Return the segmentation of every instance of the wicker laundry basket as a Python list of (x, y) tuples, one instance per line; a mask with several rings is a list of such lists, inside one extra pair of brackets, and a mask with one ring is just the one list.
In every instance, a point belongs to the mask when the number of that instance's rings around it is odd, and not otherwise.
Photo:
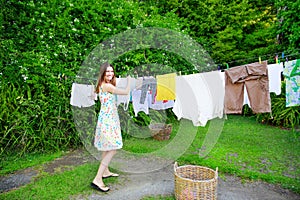
[(169, 140), (171, 132), (172, 132), (172, 124), (154, 123), (156, 124), (150, 124), (149, 127), (150, 131), (151, 129), (151, 134), (154, 139), (157, 140), (161, 141), (164, 140)]
[(174, 164), (175, 180), (175, 198), (178, 200), (206, 200), (217, 200), (217, 187), (218, 171), (218, 167), (215, 171), (209, 168), (200, 166), (191, 165), (187, 165), (178, 167), (177, 162)]

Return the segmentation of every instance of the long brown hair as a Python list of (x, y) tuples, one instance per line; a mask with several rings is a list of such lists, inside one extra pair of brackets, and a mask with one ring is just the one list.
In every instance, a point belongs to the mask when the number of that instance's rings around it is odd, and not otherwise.
[[(113, 65), (112, 65), (107, 62), (106, 62), (100, 66), (100, 72), (98, 77), (97, 84), (95, 92), (98, 94), (100, 91), (100, 87), (102, 83), (104, 80), (105, 74), (108, 67), (112, 67), (114, 72), (115, 72)], [(116, 78), (115, 73), (111, 81), (109, 82), (113, 85), (116, 86)]]

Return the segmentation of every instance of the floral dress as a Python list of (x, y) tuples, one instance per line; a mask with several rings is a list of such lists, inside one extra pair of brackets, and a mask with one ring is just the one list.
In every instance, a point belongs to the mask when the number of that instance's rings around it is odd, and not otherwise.
[(122, 140), (120, 124), (118, 112), (116, 104), (116, 97), (114, 94), (107, 92), (103, 92), (102, 88), (100, 86), (100, 91), (99, 95), (101, 106), (101, 108), (98, 117), (96, 129), (95, 134), (94, 146), (100, 151), (106, 151), (118, 149), (122, 148), (123, 145)]

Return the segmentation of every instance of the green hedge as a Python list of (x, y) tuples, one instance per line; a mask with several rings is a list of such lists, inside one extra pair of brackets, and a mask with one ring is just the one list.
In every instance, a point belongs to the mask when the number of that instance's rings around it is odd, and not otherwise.
[(257, 120), (260, 122), (286, 128), (291, 128), (292, 130), (299, 129), (300, 119), (300, 106), (296, 106), (286, 107), (286, 86), (285, 81), (282, 81), (281, 88), (281, 94), (279, 95), (274, 94), (276, 93), (271, 93), (271, 107), (272, 113), (270, 114), (257, 114)]
[[(25, 1), (12, 0), (1, 3), (3, 23), (1, 29), (0, 51), (1, 61), (0, 88), (1, 92), (0, 143), (0, 154), (13, 150), (23, 153), (27, 151), (46, 151), (72, 147), (82, 145), (73, 121), (72, 109), (69, 103), (72, 83), (84, 60), (97, 45), (112, 36), (129, 29), (134, 29), (138, 27), (158, 27), (179, 30), (183, 29), (179, 18), (174, 14), (170, 13), (164, 16), (157, 14), (157, 8), (153, 7), (146, 10), (141, 9), (138, 2), (117, 0), (112, 2), (108, 1), (87, 0), (77, 1), (73, 0)], [(118, 61), (119, 65), (117, 69), (118, 73), (122, 74), (126, 68), (121, 68), (125, 65), (135, 67), (145, 63), (144, 58), (138, 55), (144, 55), (144, 50), (138, 50), (122, 57)], [(174, 56), (160, 56), (152, 58), (160, 62), (164, 60), (172, 60), (176, 59), (180, 62), (187, 62)], [(149, 51), (150, 55), (156, 53)]]

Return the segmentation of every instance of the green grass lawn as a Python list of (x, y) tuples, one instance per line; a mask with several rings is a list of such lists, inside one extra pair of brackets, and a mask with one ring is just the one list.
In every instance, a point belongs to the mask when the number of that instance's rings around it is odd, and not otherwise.
[[(203, 141), (207, 132), (207, 127), (194, 127), (190, 122), (190, 132), (196, 130), (196, 135), (192, 143), (182, 156), (177, 159), (179, 165), (192, 164), (210, 167), (214, 170), (217, 166), (220, 173), (225, 173), (234, 174), (245, 179), (262, 180), (270, 183), (279, 184), (283, 187), (294, 191), (300, 194), (300, 149), (299, 132), (294, 132), (290, 130), (286, 130), (256, 122), (255, 118), (244, 117), (237, 115), (229, 115), (224, 125), (223, 130), (217, 142), (211, 152), (205, 157), (199, 156)], [(42, 174), (31, 183), (16, 190), (0, 194), (0, 199), (53, 199), (54, 195), (58, 199), (66, 199), (72, 196), (89, 194), (93, 191), (89, 186), (89, 182), (94, 176), (98, 166), (98, 163), (89, 163), (64, 172), (53, 175), (46, 174)], [(170, 141), (157, 141), (150, 138), (145, 139), (129, 138), (124, 138), (124, 149), (138, 153), (151, 152), (163, 147), (169, 143), (174, 139), (180, 123), (174, 122), (172, 135)], [(1, 158), (1, 167), (0, 174), (4, 174), (18, 169), (27, 167), (31, 165), (51, 160), (60, 155), (60, 152), (54, 156), (36, 155), (28, 161), (30, 155), (26, 155), (27, 159), (21, 158), (13, 162), (8, 158)], [(185, 134), (189, 134), (189, 130)]]
[(238, 175), (238, 176), (251, 179), (261, 179), (271, 183), (277, 183), (290, 189), (294, 189), (299, 192), (300, 186), (300, 153), (299, 134), (291, 131), (257, 123), (254, 118), (247, 118), (239, 116), (228, 116), (228, 120), (226, 122), (217, 144), (207, 157), (201, 159), (193, 153), (197, 151), (197, 147), (201, 142), (201, 138), (203, 138), (202, 129), (199, 129), (199, 137), (195, 139), (194, 144), (179, 160), (183, 163), (190, 163), (207, 166), (214, 168), (218, 167), (220, 171)]
[[(197, 135), (187, 151), (178, 159), (179, 165), (190, 164), (205, 166), (215, 169), (218, 167), (219, 171), (225, 173), (234, 174), (244, 178), (256, 180), (259, 179), (272, 183), (280, 184), (281, 186), (295, 191), (300, 192), (300, 141), (299, 132), (291, 131), (268, 125), (258, 123), (254, 117), (243, 117), (239, 115), (228, 115), (221, 134), (216, 144), (210, 153), (205, 157), (200, 157), (199, 155), (208, 126), (204, 127), (198, 127)], [(124, 148), (129, 151), (138, 152), (150, 152), (155, 150), (168, 143), (169, 141), (158, 142), (149, 138), (147, 139), (126, 139), (124, 143)], [(186, 130), (187, 134), (193, 132), (195, 128), (191, 123), (190, 130)], [(171, 138), (174, 138), (175, 130)]]
[(0, 171), (0, 176), (3, 175), (11, 173), (20, 169), (23, 169), (38, 165), (49, 162), (56, 158), (58, 158), (64, 155), (64, 152), (60, 151), (61, 152), (58, 152), (42, 154), (38, 152), (23, 155), (22, 157), (17, 156), (13, 154), (6, 155), (2, 157), (1, 156)]
[[(38, 200), (43, 199), (68, 199), (74, 196), (81, 195), (83, 196), (92, 194), (94, 191), (90, 186), (91, 180), (93, 179), (98, 168), (98, 164), (92, 163), (82, 165), (74, 168), (74, 169), (52, 175), (46, 174), (48, 173), (41, 174), (32, 182), (18, 189), (8, 192), (0, 194), (0, 199), (20, 200), (23, 199), (34, 199)], [(114, 183), (117, 179), (108, 179), (104, 182), (109, 185)]]

